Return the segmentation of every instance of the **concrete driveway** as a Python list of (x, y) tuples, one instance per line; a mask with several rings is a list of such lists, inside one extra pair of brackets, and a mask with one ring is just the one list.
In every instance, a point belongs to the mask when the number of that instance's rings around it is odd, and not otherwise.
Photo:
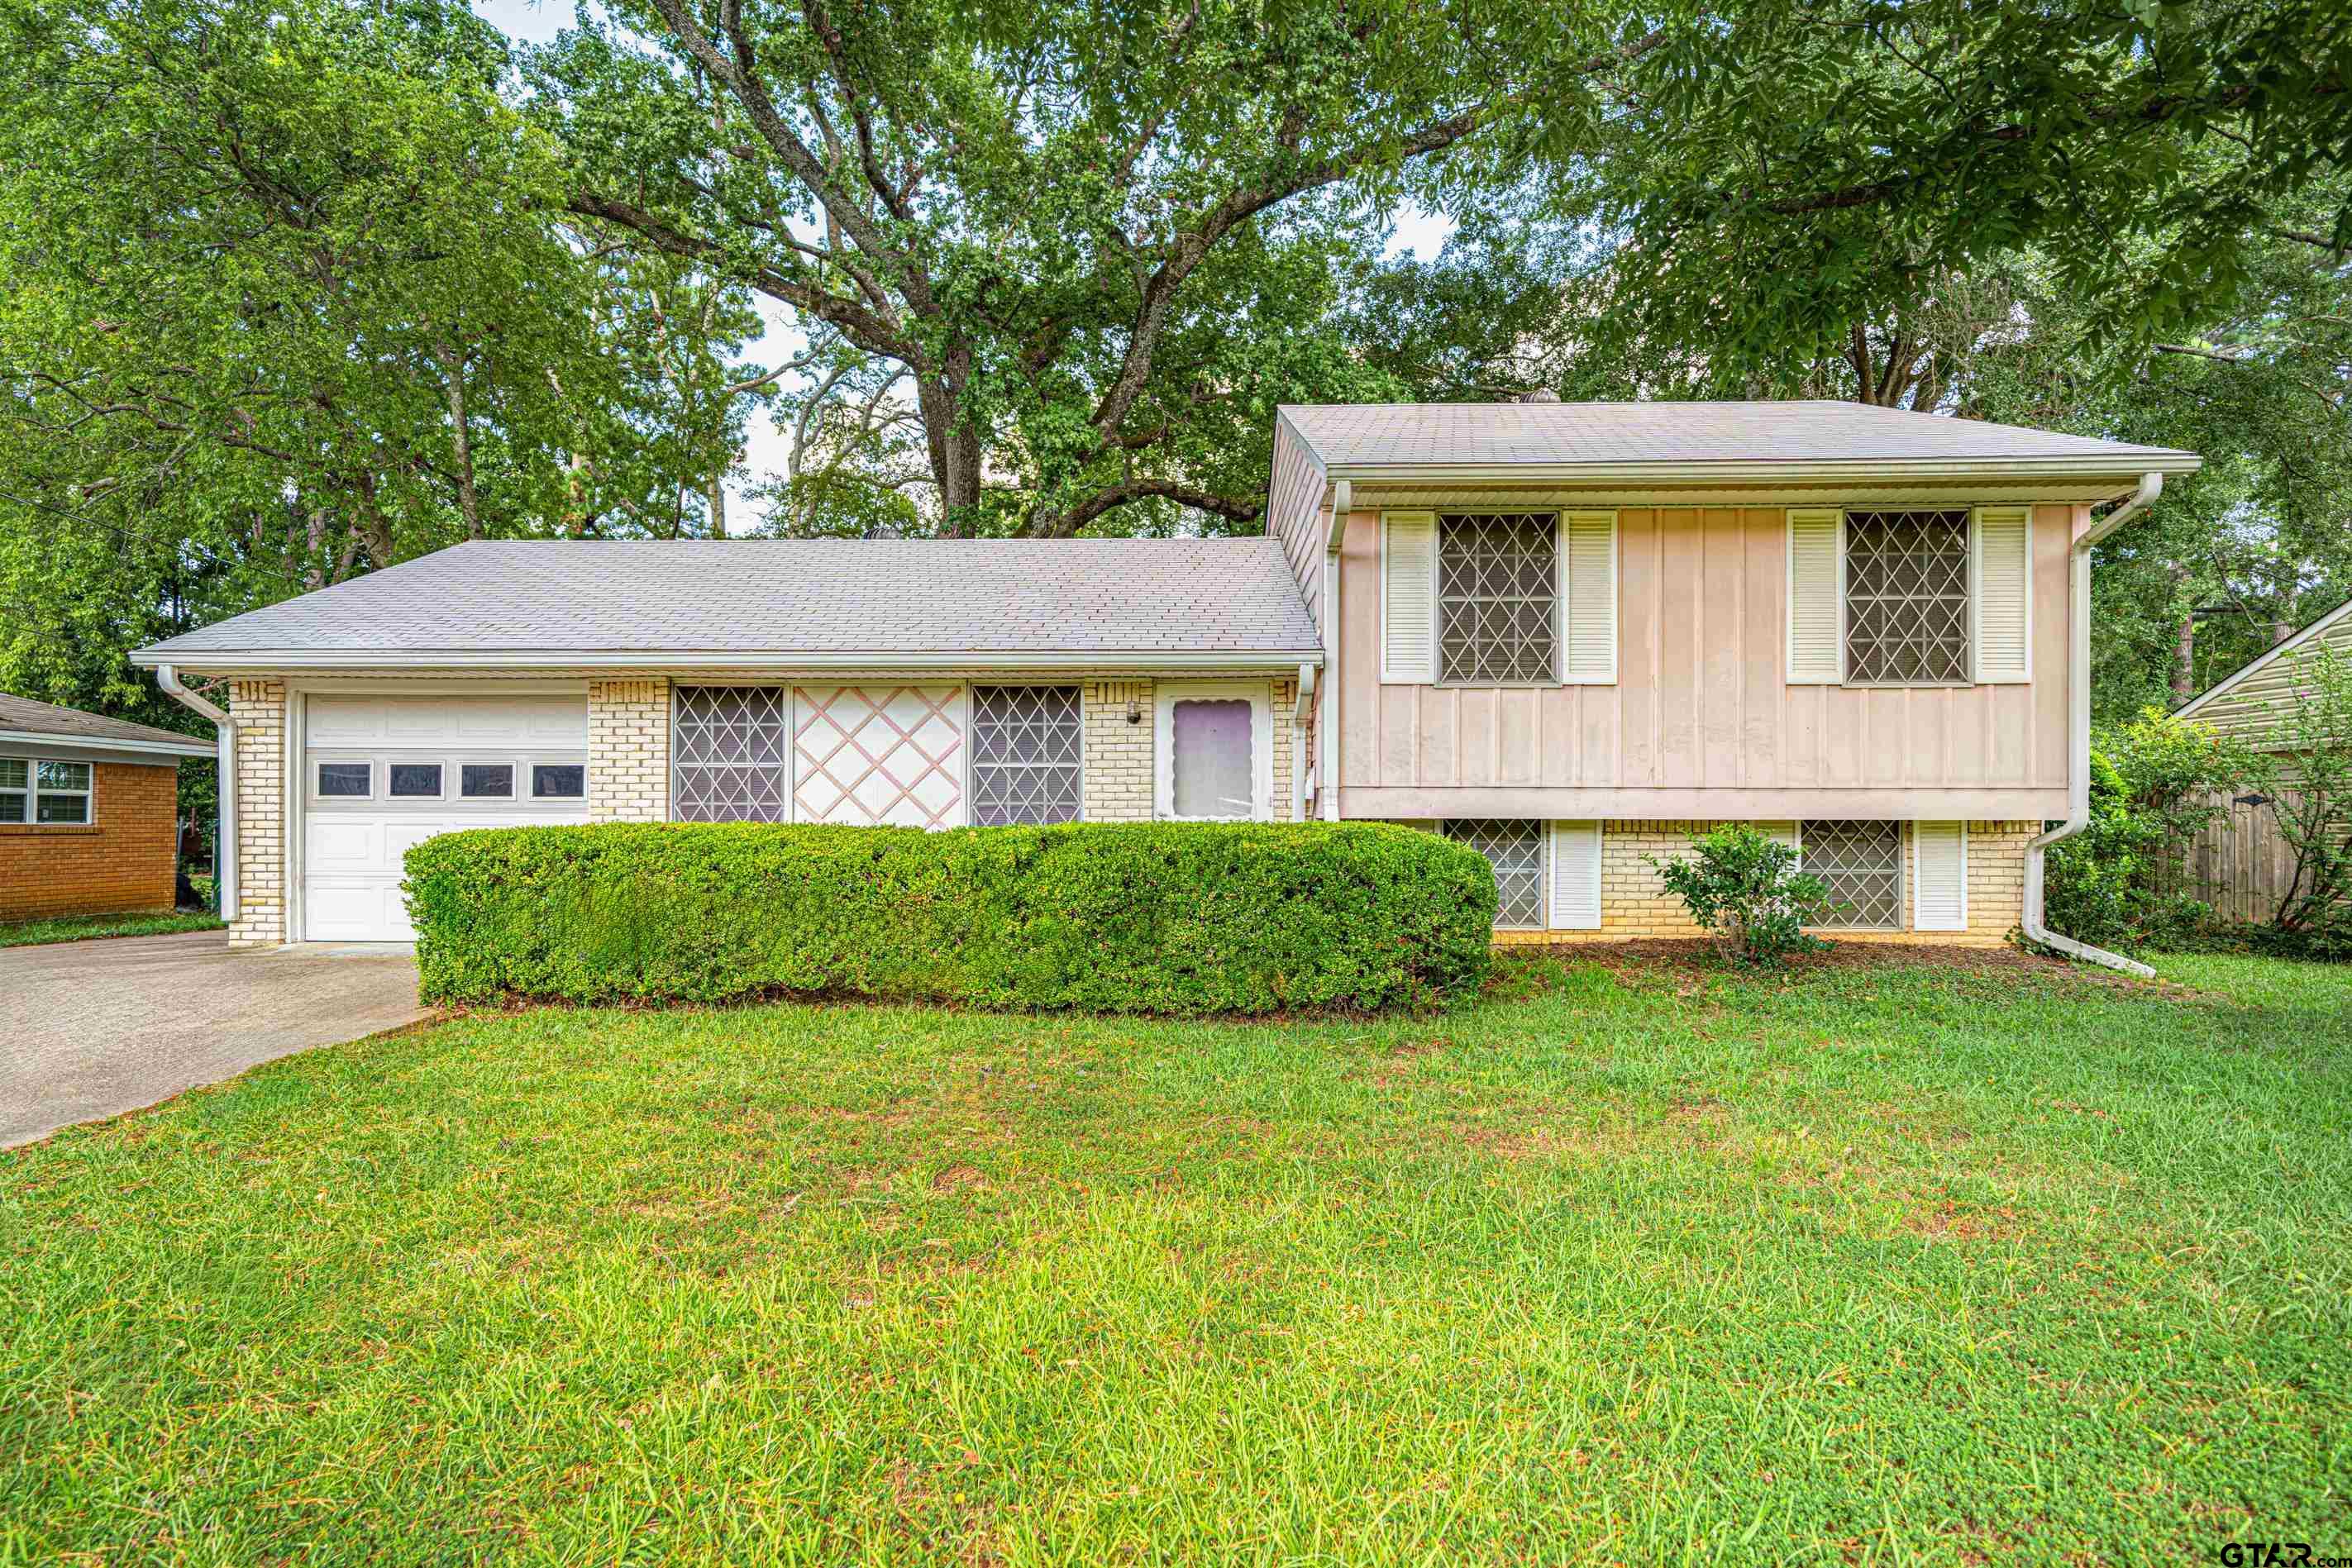
[(352, 1040), (430, 1016), (417, 1002), (415, 957), (404, 948), (315, 946), (232, 953), (218, 931), (0, 948), (0, 1149), (38, 1140), (61, 1127), (137, 1110), (300, 1050)]

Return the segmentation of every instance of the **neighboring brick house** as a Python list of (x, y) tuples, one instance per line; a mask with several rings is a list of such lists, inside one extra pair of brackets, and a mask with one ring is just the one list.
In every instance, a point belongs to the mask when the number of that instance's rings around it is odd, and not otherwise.
[(153, 727), (0, 694), (0, 923), (61, 915), (173, 909), (174, 905), (177, 852), (177, 764), (183, 758), (212, 758), (214, 744)]
[(555, 541), (467, 544), (139, 651), (169, 688), (192, 673), (220, 683), (200, 706), (235, 725), (236, 941), (403, 937), (400, 854), (418, 838), (467, 823), (627, 820), (970, 823), (1236, 817), (1411, 821), (1475, 843), (1496, 867), (1503, 941), (1566, 941), (1687, 932), (1646, 862), (1714, 821), (1755, 821), (1789, 835), (1843, 899), (1839, 928), (1864, 938), (1996, 943), (2018, 927), (2038, 936), (2041, 851), (2079, 823), (2086, 801), (2088, 549), (2199, 461), (2193, 455), (1852, 404), (1806, 402), (1286, 407), (1276, 425), (1265, 538), (1226, 539)]

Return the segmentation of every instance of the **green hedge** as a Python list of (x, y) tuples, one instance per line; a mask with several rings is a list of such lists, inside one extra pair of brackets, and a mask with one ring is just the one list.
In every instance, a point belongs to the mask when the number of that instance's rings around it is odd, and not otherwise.
[(713, 1001), (781, 993), (948, 1000), (994, 1008), (1181, 1014), (1438, 1004), (1475, 992), (1486, 976), (1496, 893), (1488, 864), (1475, 852), (1424, 832), (1382, 824), (1132, 824), (955, 830), (673, 824), (470, 830), (432, 838), (406, 852), (406, 883), (425, 998), (449, 1003), (502, 997)]

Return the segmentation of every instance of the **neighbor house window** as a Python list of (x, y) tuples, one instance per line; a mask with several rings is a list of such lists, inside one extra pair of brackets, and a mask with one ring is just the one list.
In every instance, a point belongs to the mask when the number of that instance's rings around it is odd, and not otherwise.
[(782, 822), (789, 819), (786, 689), (781, 687), (678, 687), (673, 717), (673, 813), (677, 821)]
[(58, 824), (89, 824), (91, 820), (92, 766), (87, 762), (40, 761), (35, 764), (35, 819), (37, 822)]
[(1498, 894), (1497, 927), (1533, 928), (1544, 925), (1544, 822), (1535, 820), (1478, 819), (1444, 821), (1444, 836), (1478, 851), (1493, 867)]
[(23, 759), (0, 758), (0, 823), (26, 823), (29, 820), (29, 794), (31, 763)]
[(579, 799), (584, 797), (584, 764), (534, 764), (531, 768), (531, 791), (534, 799)]
[(1073, 686), (1009, 685), (977, 687), (973, 690), (971, 787), (973, 822), (984, 826), (1077, 821), (1082, 813), (1082, 710), (1080, 688)]
[(1448, 683), (1549, 683), (1558, 679), (1559, 520), (1554, 513), (1441, 514), (1437, 520), (1438, 678)]
[(1801, 824), (1801, 870), (1826, 883), (1834, 906), (1822, 924), (1829, 927), (1861, 930), (1891, 930), (1902, 927), (1904, 877), (1903, 827), (1901, 821), (1810, 821)]
[(1249, 820), (1269, 816), (1267, 743), (1271, 729), (1265, 687), (1235, 683), (1162, 684), (1158, 689), (1155, 804), (1159, 817), (1180, 820)]
[(1942, 510), (1848, 511), (1845, 516), (1846, 680), (1852, 684), (1906, 685), (1965, 685), (1970, 681), (1969, 612), (1969, 512), (1965, 509)]

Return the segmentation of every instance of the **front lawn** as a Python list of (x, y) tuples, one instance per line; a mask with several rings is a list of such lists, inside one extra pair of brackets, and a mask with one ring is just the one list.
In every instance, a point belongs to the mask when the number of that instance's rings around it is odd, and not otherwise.
[(216, 915), (202, 910), (184, 910), (175, 912), (120, 914), (61, 917), (0, 925), (0, 947), (48, 944), (95, 938), (163, 935), (183, 932), (220, 929), (225, 924)]
[(2168, 991), (2034, 970), (1827, 969), (1792, 983), (1594, 964), (1518, 970), (1494, 1000), (1444, 1019), (1180, 1025), (790, 1006), (675, 1014), (551, 1010), (469, 1019), (292, 1059), (152, 1113), (0, 1158), (0, 1557), (161, 1561), (1314, 1562), (2203, 1562), (2228, 1540), (2304, 1541), (2352, 1555), (2352, 969), (2204, 957), (2168, 962)]

